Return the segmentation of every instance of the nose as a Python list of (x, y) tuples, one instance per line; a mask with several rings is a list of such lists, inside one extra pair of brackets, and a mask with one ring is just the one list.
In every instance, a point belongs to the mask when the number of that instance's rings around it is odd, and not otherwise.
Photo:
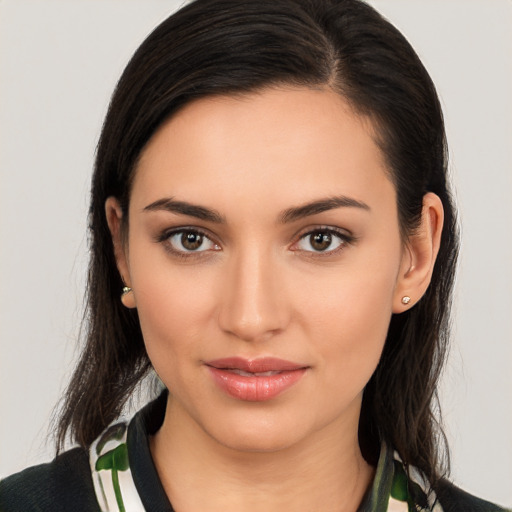
[(228, 265), (229, 269), (224, 276), (220, 300), (219, 325), (222, 330), (245, 341), (265, 341), (284, 330), (288, 321), (287, 304), (278, 266), (269, 254), (257, 249), (250, 249), (232, 257)]

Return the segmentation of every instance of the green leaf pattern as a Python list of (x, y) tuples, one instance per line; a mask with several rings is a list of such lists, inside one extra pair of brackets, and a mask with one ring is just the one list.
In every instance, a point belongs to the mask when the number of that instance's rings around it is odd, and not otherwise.
[(392, 512), (444, 512), (427, 480), (417, 468), (410, 466), (407, 471), (398, 454), (399, 453), (393, 452), (393, 476), (392, 478), (387, 511)]
[(96, 496), (102, 512), (144, 512), (144, 508), (137, 491), (130, 470), (127, 442), (127, 422), (117, 422), (107, 428), (91, 446), (89, 454), (93, 480)]

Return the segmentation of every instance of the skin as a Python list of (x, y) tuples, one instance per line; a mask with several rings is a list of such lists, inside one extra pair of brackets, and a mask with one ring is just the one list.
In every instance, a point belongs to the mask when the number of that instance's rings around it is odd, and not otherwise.
[[(391, 316), (415, 305), (429, 284), (442, 226), (442, 206), (436, 195), (425, 195), (421, 227), (405, 244), (400, 238), (395, 191), (369, 121), (355, 114), (344, 99), (329, 89), (283, 88), (268, 89), (240, 97), (209, 97), (189, 104), (159, 129), (146, 147), (136, 171), (129, 209), (129, 229), (126, 239), (121, 236), (122, 213), (115, 197), (107, 200), (106, 211), (121, 276), (133, 290), (122, 299), (127, 307), (137, 307), (148, 354), (158, 375), (171, 392), (163, 426), (152, 440), (151, 449), (162, 483), (177, 511), (318, 510), (356, 510), (373, 477), (373, 469), (364, 461), (358, 445), (357, 432), (362, 393), (379, 360)], [(228, 396), (214, 383), (204, 361), (233, 356), (252, 359), (268, 355), (308, 366), (306, 373), (296, 384), (272, 400), (251, 403)], [(343, 196), (366, 206), (341, 206), (283, 222), (283, 211), (335, 196)], [(224, 221), (220, 223), (158, 208), (154, 202), (171, 198), (215, 211)], [(186, 251), (180, 234), (172, 233), (180, 228), (199, 231), (206, 235), (198, 251)], [(331, 241), (319, 251), (310, 235), (325, 233), (331, 229)], [(401, 303), (404, 294), (412, 298), (408, 306)]]

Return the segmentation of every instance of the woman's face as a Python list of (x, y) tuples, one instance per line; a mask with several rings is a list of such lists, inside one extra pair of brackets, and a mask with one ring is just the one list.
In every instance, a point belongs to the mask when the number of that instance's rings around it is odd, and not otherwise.
[(283, 448), (319, 435), (332, 435), (345, 429), (356, 435), (362, 392), (379, 362), (392, 312), (399, 308), (400, 278), (407, 271), (408, 259), (399, 234), (395, 190), (388, 177), (382, 154), (373, 140), (371, 123), (354, 113), (340, 96), (328, 90), (274, 88), (239, 97), (209, 97), (189, 104), (159, 129), (144, 151), (136, 172), (129, 210), (129, 234), (118, 266), (132, 289), (148, 353), (154, 368), (171, 393), (170, 411), (193, 429), (198, 428), (220, 444), (238, 449), (268, 451)]

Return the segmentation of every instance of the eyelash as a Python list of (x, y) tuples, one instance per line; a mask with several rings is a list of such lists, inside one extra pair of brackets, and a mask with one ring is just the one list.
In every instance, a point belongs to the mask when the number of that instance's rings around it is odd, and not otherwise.
[[(157, 237), (156, 241), (165, 245), (166, 250), (174, 256), (181, 258), (187, 258), (202, 257), (206, 256), (204, 253), (210, 252), (210, 249), (202, 250), (181, 250), (173, 247), (171, 241), (172, 238), (181, 235), (190, 234), (202, 237), (201, 245), (205, 239), (215, 246), (214, 252), (221, 250), (220, 246), (213, 240), (209, 234), (204, 231), (194, 227), (184, 227), (175, 229), (166, 230)], [(330, 227), (320, 226), (316, 228), (310, 229), (299, 236), (298, 240), (292, 244), (292, 247), (297, 245), (302, 241), (306, 240), (314, 235), (320, 234), (339, 239), (339, 245), (333, 249), (324, 251), (320, 251), (295, 249), (290, 249), (293, 251), (307, 253), (309, 257), (326, 257), (334, 255), (343, 250), (348, 246), (356, 242), (356, 237), (343, 231)]]

